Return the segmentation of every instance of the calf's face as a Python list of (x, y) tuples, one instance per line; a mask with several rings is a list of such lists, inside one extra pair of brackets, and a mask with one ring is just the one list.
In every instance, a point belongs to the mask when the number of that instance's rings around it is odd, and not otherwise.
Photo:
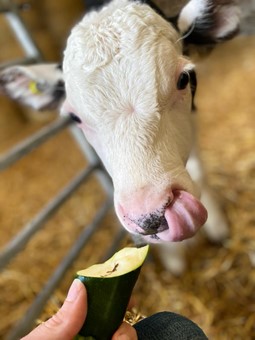
[(177, 34), (173, 27), (146, 5), (118, 0), (98, 12), (91, 12), (73, 29), (68, 41), (64, 56), (63, 69), (66, 92), (66, 99), (61, 109), (63, 114), (72, 113), (86, 137), (99, 155), (112, 178), (114, 186), (114, 199), (116, 212), (123, 225), (129, 232), (140, 234), (148, 242), (179, 241), (193, 236), (204, 223), (207, 217), (206, 211), (198, 199), (198, 192), (185, 167), (192, 144), (191, 102), (192, 98), (188, 75), (193, 69), (193, 65), (183, 57)]

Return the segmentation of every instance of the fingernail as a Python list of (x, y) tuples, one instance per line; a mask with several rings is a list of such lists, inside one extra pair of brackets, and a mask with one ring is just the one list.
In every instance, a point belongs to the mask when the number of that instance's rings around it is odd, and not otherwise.
[(73, 302), (77, 297), (81, 288), (82, 283), (81, 282), (79, 279), (75, 279), (72, 284), (70, 288), (69, 289), (67, 296), (66, 301)]
[(128, 335), (124, 334), (120, 334), (117, 338), (117, 340), (130, 340), (130, 337)]

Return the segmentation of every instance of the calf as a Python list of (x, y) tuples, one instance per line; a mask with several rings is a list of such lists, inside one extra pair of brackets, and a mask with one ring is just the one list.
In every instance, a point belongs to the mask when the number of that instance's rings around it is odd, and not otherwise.
[[(220, 239), (227, 235), (227, 227), (223, 216), (207, 185), (204, 181), (200, 163), (193, 149), (192, 103), (196, 87), (195, 65), (184, 54), (190, 44), (213, 44), (233, 36), (238, 30), (238, 9), (231, 1), (223, 0), (212, 1), (192, 0), (183, 8), (178, 17), (167, 19), (155, 5), (153, 9), (143, 1), (114, 0), (101, 9), (89, 12), (73, 29), (68, 39), (63, 61), (63, 69), (56, 65), (15, 66), (3, 71), (0, 76), (0, 87), (6, 94), (37, 109), (52, 108), (61, 104), (61, 114), (72, 116), (102, 160), (113, 181), (115, 210), (123, 226), (131, 233), (149, 243), (167, 243), (167, 253), (171, 250), (169, 243), (190, 239), (207, 221), (207, 212), (204, 203), (209, 211), (208, 231), (212, 239)], [(177, 273), (183, 269), (185, 262), (180, 261), (180, 252), (175, 249), (178, 255), (178, 267), (173, 256), (167, 256), (164, 261), (166, 266)], [(201, 184), (203, 205), (200, 200), (200, 191), (192, 177)]]

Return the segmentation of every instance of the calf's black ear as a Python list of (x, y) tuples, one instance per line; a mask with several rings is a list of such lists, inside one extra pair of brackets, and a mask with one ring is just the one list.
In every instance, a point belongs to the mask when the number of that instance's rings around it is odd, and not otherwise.
[(234, 0), (190, 0), (182, 9), (176, 21), (177, 27), (182, 35), (184, 45), (194, 44), (195, 45), (214, 45), (218, 43), (232, 38), (239, 32), (240, 18), (240, 9)]

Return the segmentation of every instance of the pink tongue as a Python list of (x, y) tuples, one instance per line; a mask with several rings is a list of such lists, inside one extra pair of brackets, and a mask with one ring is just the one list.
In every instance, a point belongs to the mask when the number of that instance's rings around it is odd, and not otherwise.
[(174, 199), (171, 205), (166, 209), (165, 213), (165, 217), (168, 224), (168, 229), (162, 232), (157, 234), (157, 236), (150, 239), (147, 236), (149, 242), (163, 242), (161, 241), (170, 242), (181, 241), (189, 238), (193, 236), (202, 225), (206, 222), (207, 216), (207, 212), (204, 206), (193, 196), (187, 192), (179, 190), (174, 191)]

